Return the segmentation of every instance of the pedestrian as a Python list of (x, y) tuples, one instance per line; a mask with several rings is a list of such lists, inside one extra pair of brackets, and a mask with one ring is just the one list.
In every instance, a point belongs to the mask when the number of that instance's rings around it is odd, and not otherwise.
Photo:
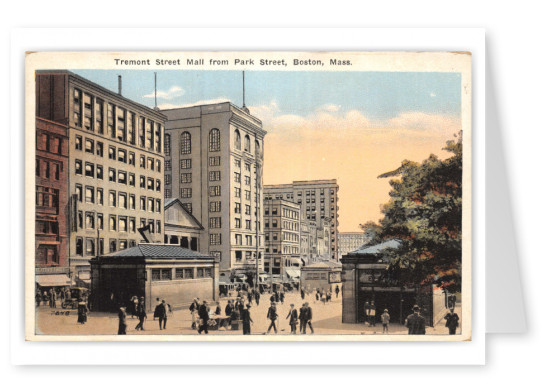
[(276, 305), (273, 301), (272, 303), (268, 310), (267, 317), (270, 321), (270, 324), (267, 331), (267, 334), (269, 334), (271, 329), (273, 328), (275, 333), (277, 334), (277, 327), (275, 321), (277, 320), (278, 316), (276, 308)]
[(134, 316), (138, 316), (138, 310), (139, 300), (137, 296), (133, 296), (132, 299), (132, 316), (134, 319)]
[(445, 315), (444, 319), (446, 320), (446, 324), (445, 325), (449, 330), (449, 335), (454, 335), (456, 334), (456, 330), (459, 324), (459, 318), (458, 314), (454, 312), (454, 307), (451, 307), (449, 313)]
[(86, 303), (87, 302), (81, 301), (78, 304), (77, 311), (78, 315), (77, 322), (81, 324), (85, 324), (87, 320), (87, 316), (88, 310)]
[(299, 317), (301, 325), (301, 332), (302, 334), (306, 334), (306, 326), (309, 326), (311, 333), (314, 333), (313, 327), (311, 323), (313, 317), (312, 310), (307, 301), (302, 306)]
[(317, 289), (316, 291), (316, 296), (315, 294), (316, 301), (319, 301), (320, 297), (319, 291)]
[(165, 304), (165, 300), (161, 300), (161, 301), (156, 307), (154, 311), (154, 321), (156, 317), (157, 319), (158, 317), (160, 331), (161, 330), (166, 329), (167, 317), (167, 308)]
[(383, 328), (383, 331), (381, 332), (385, 333), (385, 330), (388, 335), (388, 328), (390, 321), (390, 316), (388, 310), (389, 309), (384, 309), (384, 311), (382, 315), (381, 316), (381, 320)]
[(304, 300), (305, 296), (305, 292), (303, 288), (301, 288), (300, 291), (301, 299)]
[(280, 299), (280, 295), (278, 291), (276, 291), (275, 294), (275, 302), (278, 303), (279, 303)]
[(332, 294), (330, 289), (329, 293), (328, 291), (326, 295), (327, 302), (330, 302), (331, 300)]
[(283, 305), (284, 301), (285, 296), (284, 292), (281, 292), (280, 295), (280, 300)]
[(137, 312), (136, 312), (139, 319), (139, 322), (135, 328), (135, 329), (139, 331), (140, 330), (144, 331), (144, 322), (147, 317), (147, 315), (145, 307), (145, 299), (146, 298), (142, 297), (139, 300), (138, 306), (137, 308)]
[(42, 299), (45, 306), (49, 301), (49, 297), (47, 291), (44, 291), (42, 297)]
[(250, 311), (251, 304), (246, 304), (246, 308), (243, 312), (243, 335), (250, 335), (251, 333), (251, 323), (254, 323), (251, 318)]
[(250, 289), (247, 294), (248, 302), (251, 303), (253, 299), (253, 293)]
[(405, 324), (408, 329), (408, 334), (421, 335), (425, 334), (425, 320), (420, 314), (420, 307), (417, 305), (413, 305), (413, 314), (410, 314), (406, 319)]
[(220, 315), (222, 310), (221, 309), (220, 303), (218, 302), (216, 302), (216, 306), (215, 310), (214, 315)]
[(450, 296), (448, 300), (449, 306), (449, 307), (455, 309), (456, 301), (457, 299), (455, 295), (453, 294), (451, 295)]
[(255, 301), (258, 307), (259, 303), (260, 297), (260, 292), (257, 290), (255, 290)]
[(270, 302), (273, 303), (275, 303), (275, 294), (272, 294), (270, 298)]
[(294, 307), (294, 304), (290, 304), (290, 310), (286, 318), (287, 319), (289, 319), (289, 324), (291, 327), (291, 334), (296, 334), (296, 327), (298, 320), (298, 315), (297, 311)]
[(42, 297), (39, 291), (38, 290), (35, 296), (36, 303), (36, 307), (39, 307), (42, 300)]
[(203, 303), (199, 308), (198, 314), (200, 319), (200, 325), (198, 329), (198, 331), (199, 335), (203, 330), (207, 335), (208, 333), (208, 322), (210, 318), (209, 314), (210, 310), (208, 306), (207, 301), (203, 301)]
[(336, 296), (337, 300), (339, 295), (340, 290), (338, 284), (335, 289)]
[(233, 311), (233, 301), (230, 299), (227, 304), (225, 308), (225, 315), (230, 317)]
[(192, 318), (192, 323), (191, 327), (192, 329), (196, 329), (197, 327), (197, 314), (199, 307), (199, 300), (197, 297), (192, 303), (189, 308)]
[(126, 330), (127, 326), (126, 319), (127, 318), (126, 309), (123, 305), (119, 308), (119, 312), (118, 314), (119, 320), (118, 335), (126, 335)]
[(52, 308), (56, 308), (56, 294), (54, 288), (51, 288), (50, 291), (50, 297), (49, 295), (50, 303), (50, 307)]
[(366, 322), (368, 325), (368, 327), (374, 327), (375, 325), (375, 308), (374, 301), (368, 301), (370, 300), (366, 301), (364, 305), (364, 309), (366, 317)]

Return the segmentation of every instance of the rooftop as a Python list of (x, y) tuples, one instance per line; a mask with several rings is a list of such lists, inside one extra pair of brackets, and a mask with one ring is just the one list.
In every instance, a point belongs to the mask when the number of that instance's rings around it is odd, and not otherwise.
[(177, 245), (161, 244), (145, 243), (141, 243), (133, 247), (99, 257), (102, 259), (117, 258), (117, 259), (128, 258), (167, 259), (213, 259), (213, 256), (205, 255)]
[(358, 249), (349, 253), (350, 254), (371, 254), (375, 255), (378, 254), (384, 250), (390, 248), (394, 249), (398, 248), (401, 244), (400, 240), (395, 239), (391, 239), (382, 243), (374, 245), (369, 245), (367, 244), (362, 246)]

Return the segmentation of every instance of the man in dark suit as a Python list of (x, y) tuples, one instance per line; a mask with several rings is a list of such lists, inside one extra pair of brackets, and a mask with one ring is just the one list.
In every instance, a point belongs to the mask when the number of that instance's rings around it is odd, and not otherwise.
[(450, 335), (454, 335), (456, 334), (456, 330), (459, 324), (459, 319), (458, 314), (454, 313), (454, 309), (452, 306), (449, 313), (445, 315), (444, 320), (445, 318), (446, 322), (445, 326), (449, 329), (449, 333)]
[(144, 330), (143, 323), (144, 325), (144, 321), (147, 317), (146, 311), (145, 308), (145, 298), (141, 296), (137, 309), (137, 315), (139, 319), (139, 322), (135, 328), (137, 330)]
[(203, 303), (199, 308), (199, 312), (198, 314), (200, 319), (201, 324), (199, 328), (198, 327), (198, 332), (200, 335), (203, 330), (207, 335), (208, 333), (208, 322), (210, 318), (209, 313), (210, 309), (208, 306), (207, 301), (203, 301)]
[(245, 310), (244, 308), (242, 320), (243, 322), (243, 335), (250, 335), (251, 333), (251, 323), (254, 323), (251, 318), (250, 311), (251, 305), (247, 304)]
[(289, 324), (291, 327), (291, 332), (292, 334), (296, 334), (296, 327), (298, 319), (298, 315), (297, 311), (294, 307), (294, 304), (290, 304), (290, 310), (286, 318), (287, 319), (289, 319)]
[(273, 301), (270, 307), (267, 314), (267, 318), (270, 319), (271, 322), (267, 331), (268, 335), (270, 331), (273, 327), (275, 333), (277, 334), (277, 327), (275, 321), (277, 320), (278, 316), (276, 308), (276, 305)]
[(163, 299), (156, 307), (154, 313), (154, 319), (158, 317), (159, 325), (160, 329), (166, 329), (167, 317), (167, 308)]
[(305, 303), (305, 308), (306, 324), (304, 327), (304, 334), (306, 334), (306, 325), (309, 326), (310, 329), (312, 334), (314, 333), (313, 327), (311, 322), (313, 318), (312, 308), (310, 307), (308, 302)]
[(410, 314), (406, 319), (405, 325), (408, 329), (408, 334), (417, 335), (424, 335), (426, 331), (425, 330), (425, 320), (420, 314), (420, 308), (418, 305), (414, 305), (413, 310), (413, 314)]

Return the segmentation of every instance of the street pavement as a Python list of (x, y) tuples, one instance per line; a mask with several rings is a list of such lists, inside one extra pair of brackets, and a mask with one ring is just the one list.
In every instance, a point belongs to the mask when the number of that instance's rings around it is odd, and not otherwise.
[[(370, 327), (364, 324), (352, 324), (342, 323), (342, 306), (341, 297), (337, 298), (333, 297), (331, 302), (325, 304), (320, 301), (316, 302), (314, 295), (306, 296), (305, 300), (301, 300), (299, 292), (290, 292), (285, 295), (285, 303), (277, 303), (278, 323), (278, 334), (290, 334), (289, 322), (285, 319), (293, 302), (297, 311), (306, 300), (313, 311), (313, 319), (312, 323), (315, 334), (367, 335), (382, 334), (382, 326), (379, 322), (376, 327)], [(117, 334), (118, 326), (118, 317), (116, 313), (101, 313), (93, 312), (89, 313), (87, 324), (82, 325), (77, 323), (77, 310), (70, 310), (70, 315), (54, 315), (51, 311), (63, 311), (58, 304), (58, 308), (52, 309), (48, 306), (41, 306), (37, 308), (37, 334), (54, 335), (112, 335)], [(186, 308), (173, 311), (168, 317), (166, 330), (160, 330), (158, 321), (153, 319), (153, 314), (149, 313), (144, 325), (145, 331), (134, 330), (139, 321), (128, 314), (127, 321), (127, 335), (175, 335), (198, 334), (196, 330), (191, 328), (192, 320), (190, 312)], [(251, 334), (265, 334), (270, 323), (266, 316), (270, 303), (268, 293), (261, 296), (259, 307), (253, 300), (251, 311), (251, 317), (254, 322), (251, 326)], [(427, 327), (426, 334), (441, 335), (449, 334), (442, 321), (433, 327)], [(407, 330), (404, 326), (397, 323), (391, 323), (388, 334), (407, 334)], [(222, 330), (209, 330), (209, 334), (218, 335), (242, 335), (242, 330)], [(219, 300), (223, 314), (227, 301), (231, 297)], [(461, 318), (461, 308), (457, 307), (456, 311)], [(215, 303), (209, 301), (212, 311), (215, 307)], [(461, 334), (459, 328), (456, 333)], [(311, 330), (307, 329), (308, 336)]]

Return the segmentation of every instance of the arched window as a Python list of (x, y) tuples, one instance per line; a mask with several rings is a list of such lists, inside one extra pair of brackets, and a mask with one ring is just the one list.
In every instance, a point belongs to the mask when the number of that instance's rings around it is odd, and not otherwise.
[(235, 149), (240, 150), (241, 150), (241, 138), (239, 130), (236, 129), (235, 132)]
[(180, 154), (184, 155), (185, 154), (191, 154), (191, 134), (188, 132), (182, 132), (180, 138)]
[(250, 138), (247, 134), (245, 137), (245, 142), (244, 151), (249, 152), (250, 152), (251, 147)]
[(255, 140), (255, 154), (257, 158), (262, 158), (262, 152), (259, 141), (257, 140)]
[(166, 156), (170, 156), (171, 152), (171, 138), (170, 134), (165, 134), (164, 137), (164, 151)]
[(220, 132), (217, 128), (211, 130), (209, 134), (209, 151), (211, 152), (215, 152), (220, 151)]

